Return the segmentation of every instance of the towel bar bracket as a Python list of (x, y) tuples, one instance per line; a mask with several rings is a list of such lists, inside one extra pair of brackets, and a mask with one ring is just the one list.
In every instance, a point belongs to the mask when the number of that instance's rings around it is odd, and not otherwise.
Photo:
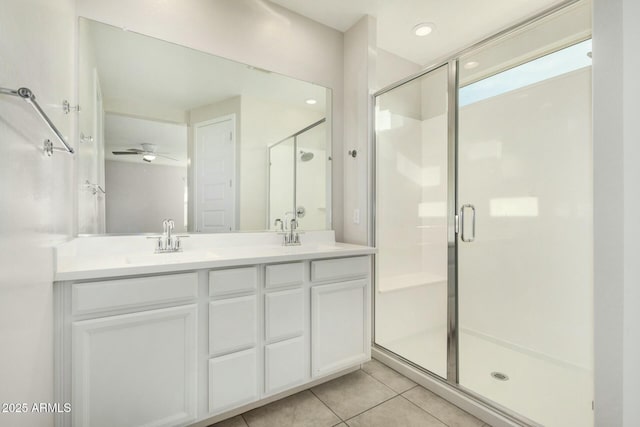
[(71, 106), (68, 100), (63, 100), (62, 103), (62, 107), (65, 114), (69, 114), (71, 111), (76, 112), (80, 112), (80, 105)]
[[(62, 151), (70, 154), (74, 154), (74, 149), (67, 143), (66, 139), (49, 118), (37, 102), (34, 94), (30, 89), (23, 87), (16, 90), (4, 88), (0, 87), (0, 94), (1, 94), (19, 97), (31, 105), (35, 111), (57, 138), (63, 146), (63, 148), (54, 147), (50, 140), (45, 140), (43, 148), (46, 155), (51, 156), (54, 151)], [(73, 109), (79, 109), (79, 107), (71, 107), (66, 101), (63, 101), (63, 110), (65, 107), (65, 102), (70, 112)]]

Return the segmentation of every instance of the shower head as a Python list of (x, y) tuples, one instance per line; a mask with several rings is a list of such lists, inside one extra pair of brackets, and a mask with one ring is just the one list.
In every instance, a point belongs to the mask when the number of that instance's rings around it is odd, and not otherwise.
[(300, 160), (304, 162), (306, 162), (311, 160), (314, 158), (314, 154), (311, 152), (306, 152), (301, 150), (300, 153)]

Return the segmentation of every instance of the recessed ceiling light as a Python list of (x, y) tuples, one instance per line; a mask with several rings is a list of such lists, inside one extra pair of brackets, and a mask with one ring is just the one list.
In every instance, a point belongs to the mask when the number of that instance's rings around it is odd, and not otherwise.
[(317, 100), (312, 98), (310, 98), (305, 101), (305, 102), (310, 105), (313, 105), (317, 103)]
[(420, 23), (413, 27), (412, 31), (416, 36), (420, 36), (420, 37), (429, 35), (430, 34), (434, 31), (436, 27), (434, 23), (426, 22), (428, 23)]
[(465, 63), (463, 67), (466, 69), (473, 69), (479, 66), (479, 62), (475, 61), (469, 61)]

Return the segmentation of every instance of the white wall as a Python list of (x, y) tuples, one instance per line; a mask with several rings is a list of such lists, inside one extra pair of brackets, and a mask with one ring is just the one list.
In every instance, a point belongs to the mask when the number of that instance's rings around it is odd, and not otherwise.
[[(375, 84), (375, 71), (376, 19), (366, 15), (344, 33), (344, 145), (343, 152), (334, 150), (333, 159), (341, 158), (344, 162), (343, 180), (344, 184), (344, 241), (349, 243), (366, 244), (368, 239), (369, 163), (370, 120), (371, 110), (370, 93)], [(351, 149), (358, 152), (356, 159), (347, 154)], [(354, 216), (359, 216), (358, 221)]]
[(593, 54), (594, 166), (594, 312), (595, 415), (596, 426), (623, 426), (623, 346), (624, 270), (624, 204), (623, 103), (622, 43), (623, 39), (622, 16), (623, 0), (594, 0)]
[(374, 90), (379, 90), (400, 80), (419, 72), (423, 68), (418, 64), (410, 61), (396, 55), (381, 48), (376, 48), (376, 73), (375, 86)]
[[(73, 190), (74, 158), (57, 151), (52, 158), (43, 157), (41, 149), (43, 138), (55, 139), (28, 105), (20, 100), (0, 95), (0, 192), (2, 199), (0, 213), (0, 334), (2, 341), (0, 356), (0, 402), (53, 402), (53, 317), (52, 313), (53, 245), (70, 237), (75, 223)], [(64, 115), (60, 109), (52, 106), (66, 99), (74, 103), (73, 93), (74, 26), (73, 0), (56, 1), (31, 0), (27, 1), (4, 1), (0, 3), (0, 86), (14, 89), (23, 86), (33, 89), (39, 102), (55, 123), (74, 145), (74, 115)], [(0, 425), (14, 427), (53, 426), (52, 414), (0, 414)]]
[(640, 267), (638, 261), (640, 254), (640, 233), (637, 213), (640, 208), (640, 195), (638, 191), (640, 154), (638, 146), (639, 134), (637, 123), (640, 112), (637, 72), (640, 38), (636, 23), (640, 15), (640, 9), (636, 0), (594, 0), (594, 89), (595, 263), (595, 412), (596, 426), (623, 426), (628, 427), (640, 425), (640, 374), (638, 364), (640, 357), (640, 298), (638, 284), (640, 280)]
[[(373, 17), (365, 16), (345, 32), (344, 47), (344, 145), (342, 154), (334, 151), (334, 159), (341, 158), (344, 163), (344, 241), (350, 243), (367, 244), (369, 229), (369, 176), (371, 128), (371, 95), (377, 90), (419, 71), (421, 66), (377, 47), (377, 21)], [(347, 152), (354, 149), (359, 153), (355, 159), (349, 156)], [(354, 216), (357, 209), (361, 220), (356, 225)]]
[(624, 372), (623, 391), (624, 395), (623, 402), (624, 411), (623, 422), (625, 426), (640, 426), (640, 363), (640, 263), (640, 223), (638, 212), (640, 212), (640, 130), (637, 125), (640, 114), (640, 82), (637, 71), (640, 67), (640, 59), (638, 55), (640, 48), (640, 28), (637, 23), (640, 18), (640, 3), (636, 0), (624, 0), (623, 9), (623, 72), (624, 98), (623, 102), (624, 116), (623, 136), (624, 140), (624, 223), (625, 231), (624, 252), (624, 296), (624, 335), (623, 354)]
[(185, 213), (184, 199), (186, 187), (187, 167), (151, 164), (140, 161), (139, 163), (107, 160), (106, 165), (106, 233), (160, 233), (162, 229), (162, 220), (172, 218), (175, 222), (175, 232), (186, 232), (184, 227)]
[(460, 204), (472, 203), (477, 211), (476, 241), (458, 244), (459, 328), (490, 336), (505, 345), (523, 348), (590, 372), (592, 368), (592, 263), (593, 237), (592, 232), (591, 69), (588, 67), (465, 106), (459, 110), (458, 194)]
[[(155, 0), (144, 0), (133, 2), (126, 0), (77, 0), (77, 15), (86, 17), (214, 54), (331, 88), (333, 92), (333, 153), (342, 153), (343, 77), (343, 34), (337, 31), (266, 1), (244, 0), (187, 0), (172, 2), (159, 2)], [(342, 155), (335, 155), (333, 163), (333, 223), (338, 239), (342, 233)]]

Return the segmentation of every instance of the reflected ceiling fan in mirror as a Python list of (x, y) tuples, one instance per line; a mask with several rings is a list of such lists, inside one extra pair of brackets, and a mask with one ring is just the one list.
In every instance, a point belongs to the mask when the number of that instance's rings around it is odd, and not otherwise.
[(156, 152), (156, 145), (148, 143), (141, 143), (142, 149), (138, 148), (130, 148), (123, 151), (112, 151), (112, 154), (117, 155), (142, 155), (142, 160), (149, 163), (156, 159), (156, 157), (159, 157), (175, 161), (179, 161), (177, 159), (167, 156), (163, 153)]

